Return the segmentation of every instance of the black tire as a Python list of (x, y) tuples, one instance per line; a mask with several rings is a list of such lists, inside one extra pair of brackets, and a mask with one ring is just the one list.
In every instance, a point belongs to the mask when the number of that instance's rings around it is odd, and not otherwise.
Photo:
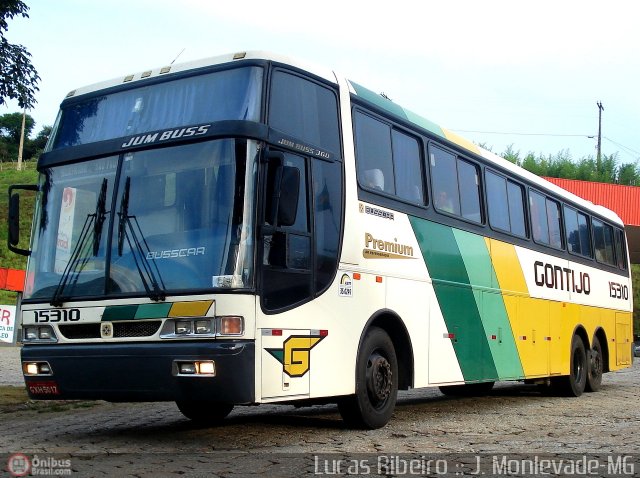
[(601, 345), (598, 338), (594, 337), (588, 359), (588, 372), (585, 390), (588, 392), (597, 392), (601, 387), (602, 378), (604, 369), (604, 358)]
[(193, 421), (199, 424), (210, 425), (214, 425), (219, 423), (233, 410), (234, 406), (231, 404), (207, 401), (175, 401), (178, 408), (183, 415)]
[(564, 396), (580, 397), (586, 388), (588, 369), (588, 363), (586, 350), (582, 339), (575, 334), (572, 338), (570, 360), (570, 375), (557, 378), (553, 380), (552, 384), (556, 392)]
[(484, 382), (478, 383), (456, 385), (439, 386), (439, 390), (445, 395), (448, 396), (465, 397), (482, 396), (488, 394), (493, 389), (495, 382)]
[(394, 346), (386, 332), (379, 328), (373, 326), (367, 332), (361, 344), (356, 363), (356, 395), (345, 397), (338, 403), (339, 412), (347, 425), (354, 428), (375, 429), (385, 426), (391, 418), (396, 404), (398, 387), (398, 366)]

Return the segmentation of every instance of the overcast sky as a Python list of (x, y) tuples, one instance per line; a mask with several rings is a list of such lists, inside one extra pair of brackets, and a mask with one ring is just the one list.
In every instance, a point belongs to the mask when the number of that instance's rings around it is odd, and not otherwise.
[[(625, 0), (493, 0), (383, 1), (334, 0), (312, 1), (275, 0), (26, 0), (31, 18), (10, 20), (7, 40), (24, 45), (33, 54), (33, 62), (42, 79), (36, 108), (29, 113), (36, 119), (35, 133), (44, 125), (53, 124), (59, 104), (69, 90), (84, 85), (169, 64), (182, 52), (177, 63), (241, 50), (271, 50), (325, 66), (375, 91), (383, 92), (395, 102), (500, 154), (511, 143), (516, 151), (550, 155), (567, 148), (574, 159), (595, 154), (599, 100), (603, 105), (603, 154), (619, 153), (620, 162), (634, 162), (640, 159), (640, 34), (637, 2)], [(0, 113), (19, 111), (16, 103)]]

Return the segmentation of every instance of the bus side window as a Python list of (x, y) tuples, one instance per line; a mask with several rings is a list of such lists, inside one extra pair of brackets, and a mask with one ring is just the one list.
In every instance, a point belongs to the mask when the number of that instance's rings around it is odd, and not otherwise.
[(597, 261), (604, 264), (615, 265), (613, 238), (613, 228), (599, 220), (594, 218), (592, 222), (593, 226), (594, 241), (595, 247), (595, 256)]
[(391, 131), (390, 126), (356, 110), (355, 117), (355, 138), (358, 180), (362, 188), (390, 194), (396, 194), (394, 179), (392, 152)]
[(549, 235), (549, 231), (547, 218), (547, 214), (544, 196), (534, 191), (530, 191), (529, 196), (531, 215), (533, 240), (542, 244), (550, 244)]
[(460, 215), (460, 205), (458, 193), (458, 179), (456, 171), (456, 156), (438, 148), (432, 147), (430, 152), (431, 172), (433, 184), (432, 184), (434, 195), (433, 201), (437, 210), (451, 214)]
[(626, 249), (624, 237), (624, 231), (616, 229), (615, 232), (616, 259), (618, 268), (625, 270), (627, 269), (627, 264)]
[(392, 140), (393, 160), (395, 176), (395, 188), (398, 196), (411, 202), (419, 204), (424, 204), (424, 195), (422, 179), (421, 159), (419, 143), (416, 139), (394, 129), (392, 132)]
[(270, 100), (269, 117), (269, 122), (272, 127), (301, 140), (337, 154), (341, 154), (338, 114), (337, 98), (335, 93), (330, 89), (308, 79), (277, 69), (273, 74)]

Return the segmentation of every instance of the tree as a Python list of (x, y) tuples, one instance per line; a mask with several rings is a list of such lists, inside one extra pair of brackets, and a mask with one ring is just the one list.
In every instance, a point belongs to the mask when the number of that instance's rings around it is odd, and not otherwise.
[[(8, 113), (0, 116), (0, 136), (4, 137), (17, 144), (20, 141), (23, 113)], [(35, 121), (28, 113), (25, 118), (25, 138), (29, 137), (35, 125)]]
[(35, 94), (39, 89), (37, 85), (40, 79), (39, 75), (31, 63), (31, 56), (24, 46), (11, 44), (5, 39), (5, 33), (8, 28), (8, 20), (13, 18), (17, 15), (28, 18), (28, 7), (21, 0), (1, 0), (0, 5), (0, 105), (5, 104), (8, 99), (15, 99), (22, 109), (31, 109), (36, 103)]

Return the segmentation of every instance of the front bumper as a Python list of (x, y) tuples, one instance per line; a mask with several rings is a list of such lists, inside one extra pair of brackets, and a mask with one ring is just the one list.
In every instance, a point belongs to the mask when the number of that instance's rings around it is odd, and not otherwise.
[[(255, 403), (255, 345), (253, 341), (134, 343), (119, 344), (27, 345), (21, 349), (22, 362), (47, 361), (51, 367), (52, 375), (42, 376), (24, 376), (30, 399), (74, 399), (120, 401), (151, 401), (208, 400), (236, 404)], [(173, 372), (175, 361), (214, 360), (216, 371), (215, 376), (176, 376)]]

